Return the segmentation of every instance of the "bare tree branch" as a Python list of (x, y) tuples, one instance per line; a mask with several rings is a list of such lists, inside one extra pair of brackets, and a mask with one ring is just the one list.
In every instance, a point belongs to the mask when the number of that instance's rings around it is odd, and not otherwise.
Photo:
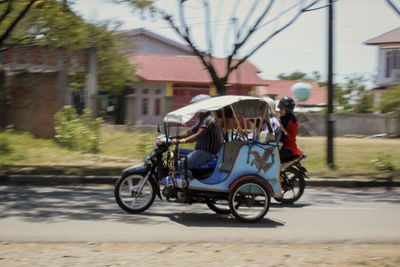
[(228, 57), (228, 61), (227, 64), (229, 70), (231, 67), (231, 63), (233, 58), (237, 53), (238, 51), (243, 45), (250, 37), (256, 30), (258, 26), (268, 13), (273, 5), (275, 0), (270, 0), (269, 4), (267, 6), (261, 15), (260, 15), (255, 23), (247, 33), (247, 35), (238, 43), (236, 43), (232, 52)]
[(5, 41), (9, 36), (16, 26), (20, 21), (27, 13), (32, 6), (37, 0), (30, 0), (28, 4), (25, 7), (14, 20), (8, 27), (5, 32), (4, 32), (0, 38), (0, 47), (2, 46)]
[(230, 68), (229, 67), (228, 73), (232, 72), (232, 71), (238, 67), (258, 50), (275, 36), (288, 27), (296, 21), (301, 14), (311, 7), (318, 3), (321, 0), (314, 0), (312, 3), (307, 6), (303, 8), (286, 24), (274, 32), (265, 39), (260, 43), (249, 53), (244, 57), (239, 60), (235, 65)]
[(398, 15), (400, 15), (400, 11), (398, 7), (390, 0), (386, 0), (386, 1)]
[(243, 21), (237, 33), (236, 39), (239, 40), (242, 30), (243, 32), (248, 22), (253, 15), (254, 12), (257, 6), (259, 5), (260, 1), (256, 0), (253, 0), (253, 3), (249, 11), (246, 16), (246, 17)]
[(8, 4), (6, 9), (3, 13), (0, 18), (0, 23), (7, 17), (12, 10), (12, 1), (8, 1)]
[[(232, 21), (231, 22), (231, 23), (227, 25), (224, 37), (224, 47), (229, 47), (228, 43), (229, 39), (229, 32), (231, 31)], [(238, 5), (239, 1), (237, 0), (236, 0), (234, 5), (233, 5), (230, 17), (231, 19), (235, 17), (238, 9)]]
[(211, 15), (210, 6), (208, 0), (203, 0), (203, 3), (205, 12), (206, 24), (205, 23), (206, 31), (206, 38), (208, 46), (208, 51), (211, 56), (213, 54), (213, 50), (211, 32)]
[[(275, 36), (294, 23), (302, 13), (307, 11), (322, 0), (313, 0), (310, 4), (306, 5), (306, 0), (300, 0), (299, 3), (280, 13), (277, 18), (298, 7), (297, 13), (287, 23), (276, 30), (259, 43), (249, 52), (243, 57), (239, 59), (234, 59), (240, 50), (248, 41), (252, 35), (264, 26), (270, 23), (270, 21), (260, 26), (262, 22), (270, 12), (276, 0), (270, 0), (267, 4), (262, 12), (256, 19), (254, 24), (246, 31), (247, 25), (259, 5), (259, 1), (255, 0), (240, 27), (234, 34), (236, 40), (235, 44), (227, 58), (226, 63), (226, 72), (219, 76), (213, 63), (213, 57), (212, 34), (210, 22), (211, 15), (210, 4), (209, 0), (203, 0), (203, 6), (205, 10), (206, 26), (206, 40), (208, 52), (207, 54), (196, 45), (189, 26), (186, 21), (184, 3), (186, 1), (178, 0), (180, 23), (182, 25), (178, 25), (172, 16), (161, 9), (156, 8), (154, 9), (190, 47), (195, 55), (200, 59), (202, 63), (208, 71), (211, 78), (217, 89), (219, 94), (224, 94), (226, 90), (226, 84), (232, 72)], [(236, 18), (236, 14), (239, 8), (238, 2), (240, 1), (236, 0), (231, 12), (231, 18), (233, 22)], [(227, 27), (225, 34), (225, 42), (229, 41), (229, 34), (234, 26), (232, 22)]]

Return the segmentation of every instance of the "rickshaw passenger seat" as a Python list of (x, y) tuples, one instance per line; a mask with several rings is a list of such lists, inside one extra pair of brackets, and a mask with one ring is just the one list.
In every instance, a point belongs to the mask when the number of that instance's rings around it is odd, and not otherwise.
[(194, 167), (193, 169), (213, 169), (215, 168), (217, 164), (217, 159), (218, 159), (217, 157), (212, 160), (203, 164), (199, 165)]
[(226, 172), (230, 172), (232, 169), (235, 161), (240, 150), (244, 143), (242, 141), (238, 140), (233, 140), (235, 141), (228, 142), (224, 144), (224, 148), (223, 155), (222, 163), (219, 165), (219, 169), (222, 171)]

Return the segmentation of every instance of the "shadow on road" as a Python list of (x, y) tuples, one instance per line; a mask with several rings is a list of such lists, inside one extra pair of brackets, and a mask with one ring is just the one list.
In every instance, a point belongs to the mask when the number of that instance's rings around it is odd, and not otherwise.
[(138, 224), (157, 225), (172, 222), (191, 227), (234, 227), (267, 228), (283, 227), (286, 223), (268, 219), (272, 212), (280, 212), (284, 209), (299, 209), (314, 205), (332, 206), (355, 205), (363, 202), (374, 203), (384, 202), (396, 205), (400, 203), (400, 196), (398, 191), (384, 190), (347, 190), (349, 189), (311, 190), (307, 191), (301, 200), (293, 205), (282, 205), (278, 203), (272, 203), (270, 211), (263, 220), (254, 224), (243, 224), (231, 216), (217, 215), (204, 204), (185, 205), (156, 200), (152, 207), (143, 213), (139, 214), (129, 214), (119, 208), (114, 199), (113, 188), (108, 186), (100, 187), (79, 187), (75, 186), (45, 187), (13, 186), (0, 186), (0, 219), (13, 218), (29, 222), (59, 222), (71, 220), (90, 220), (122, 222), (134, 225)]
[(112, 187), (39, 187), (17, 186), (4, 186), (0, 188), (0, 219), (12, 217), (29, 222), (59, 222), (71, 220), (84, 220), (115, 221), (134, 224), (159, 224), (171, 221), (185, 226), (208, 227), (237, 227), (260, 228), (271, 228), (283, 226), (284, 223), (268, 219), (268, 213), (264, 219), (257, 223), (241, 223), (231, 216), (227, 216), (217, 215), (204, 204), (197, 204), (189, 205), (173, 203), (157, 200), (150, 209), (140, 214), (129, 214), (119, 208), (115, 201)]

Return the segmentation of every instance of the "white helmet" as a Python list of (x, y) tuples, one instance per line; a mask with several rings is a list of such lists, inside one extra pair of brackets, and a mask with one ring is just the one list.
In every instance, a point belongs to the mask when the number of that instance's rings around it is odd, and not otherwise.
[(262, 97), (262, 99), (268, 103), (268, 105), (273, 112), (274, 114), (276, 110), (276, 104), (274, 100), (272, 98), (268, 97)]
[(190, 102), (191, 104), (200, 102), (204, 100), (210, 99), (211, 97), (211, 96), (204, 94), (200, 94), (196, 96), (191, 99)]

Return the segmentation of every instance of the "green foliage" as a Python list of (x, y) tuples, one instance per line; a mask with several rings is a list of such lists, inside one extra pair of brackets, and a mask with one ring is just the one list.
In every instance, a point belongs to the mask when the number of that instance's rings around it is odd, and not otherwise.
[(312, 80), (312, 78), (308, 77), (308, 74), (297, 70), (293, 72), (288, 74), (282, 73), (278, 75), (278, 78), (282, 80), (290, 80), (307, 81)]
[(5, 133), (1, 133), (3, 134), (0, 134), (0, 157), (3, 157), (11, 153), (12, 151), (11, 145), (8, 137)]
[(95, 153), (99, 152), (100, 138), (100, 128), (102, 121), (100, 118), (93, 120), (91, 118), (91, 113), (89, 109), (84, 109), (84, 113), (80, 116), (77, 114), (75, 109), (71, 106), (65, 106), (62, 111), (61, 111), (56, 114), (56, 122), (55, 126), (56, 134), (55, 139), (58, 144), (71, 150), (76, 150)]
[[(81, 26), (86, 24), (83, 19), (72, 11), (69, 6), (67, 1), (48, 0), (44, 1), (37, 0), (35, 3), (26, 15), (20, 22), (11, 35), (7, 42), (12, 44), (15, 43), (32, 43), (54, 47), (62, 47), (68, 50), (80, 49), (85, 46), (86, 36), (89, 34), (86, 28)], [(13, 1), (13, 14), (17, 15), (20, 9), (24, 8), (26, 1)], [(4, 29), (7, 25), (7, 23), (0, 23), (0, 29)], [(5, 8), (4, 4), (0, 8)]]
[(13, 132), (13, 125), (9, 125), (3, 133), (0, 133), (0, 157), (4, 157), (11, 154), (14, 151), (12, 145), (11, 146), (10, 136)]
[[(367, 94), (365, 84), (366, 80), (363, 75), (357, 74), (353, 74), (355, 75), (350, 75), (345, 78), (345, 82), (341, 83), (333, 83), (334, 93), (334, 101), (336, 105), (335, 113), (371, 113), (373, 110), (373, 95)], [(286, 80), (313, 81), (317, 83), (321, 87), (327, 87), (327, 81), (321, 81), (321, 75), (318, 71), (314, 71), (310, 74), (308, 74), (297, 70), (293, 72), (288, 74), (281, 73), (278, 76), (279, 79)]]
[(394, 170), (394, 166), (393, 164), (391, 155), (380, 152), (379, 154), (378, 152), (376, 159), (372, 160), (372, 161), (374, 164), (375, 169), (381, 171), (392, 171)]
[(382, 98), (380, 104), (380, 109), (383, 113), (387, 113), (392, 114), (399, 117), (400, 115), (400, 85), (398, 85), (391, 88), (385, 92), (382, 96)]
[[(123, 52), (123, 48), (128, 48), (134, 46), (122, 34), (115, 34), (120, 24), (105, 22), (97, 24), (99, 25), (87, 23), (78, 15), (72, 10), (68, 1), (52, 0), (40, 1), (38, 0), (14, 30), (7, 42), (11, 44), (18, 43), (43, 45), (53, 48), (62, 47), (68, 51), (84, 49), (91, 47), (96, 47), (96, 53), (98, 77), (98, 88), (103, 91), (107, 91), (114, 95), (119, 93), (134, 80), (135, 69)], [(69, 73), (69, 79), (70, 83), (69, 88), (73, 91), (84, 88), (85, 78), (85, 73)], [(26, 1), (14, 1), (13, 12), (14, 18), (24, 6)], [(0, 32), (5, 31), (6, 27), (9, 23), (1, 22), (0, 27)], [(0, 12), (4, 11), (7, 5), (0, 4)], [(137, 0), (137, 4), (142, 6), (147, 4), (138, 2)]]
[(134, 72), (135, 74), (135, 69), (132, 64), (128, 61), (128, 57), (122, 52), (123, 50), (133, 46), (132, 42), (122, 35), (117, 33), (118, 25), (112, 25), (108, 23), (104, 23), (97, 25), (87, 25), (90, 33), (87, 44), (96, 48), (98, 68), (98, 83), (100, 89), (115, 95), (120, 93), (124, 88), (132, 83), (135, 79)]

